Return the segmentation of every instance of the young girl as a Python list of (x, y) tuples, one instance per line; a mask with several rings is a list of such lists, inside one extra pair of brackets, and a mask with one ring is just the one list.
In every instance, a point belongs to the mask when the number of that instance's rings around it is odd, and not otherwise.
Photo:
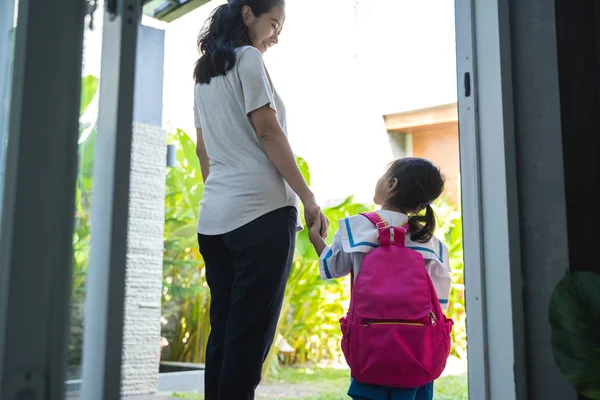
[[(405, 241), (405, 246), (421, 254), (425, 262), (425, 266), (431, 278), (443, 310), (447, 305), (451, 282), (447, 248), (433, 235), (436, 224), (436, 217), (430, 204), (440, 196), (444, 188), (444, 179), (437, 167), (427, 160), (419, 158), (403, 158), (392, 163), (376, 184), (374, 203), (382, 207), (377, 215), (390, 226), (401, 227), (408, 223), (409, 228)], [(354, 277), (358, 276), (365, 255), (379, 246), (379, 230), (362, 214), (343, 219), (339, 223), (340, 229), (335, 235), (331, 246), (327, 246), (321, 236), (317, 226), (309, 231), (310, 240), (320, 257), (320, 272), (323, 279), (339, 278), (354, 272)], [(391, 388), (362, 383), (352, 379), (348, 394), (352, 399), (385, 400), (433, 400), (433, 382), (414, 389)]]

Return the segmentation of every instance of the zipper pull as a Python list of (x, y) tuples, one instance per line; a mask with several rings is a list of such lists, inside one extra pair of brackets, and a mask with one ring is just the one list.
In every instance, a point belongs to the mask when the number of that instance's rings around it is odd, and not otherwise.
[(394, 243), (395, 239), (395, 231), (393, 227), (390, 227), (390, 243)]
[(364, 326), (364, 327), (368, 327), (372, 325), (373, 321), (369, 321), (365, 323)]
[(435, 316), (432, 311), (431, 313), (430, 311), (429, 318), (430, 316), (430, 321), (432, 326), (436, 326), (436, 321)]

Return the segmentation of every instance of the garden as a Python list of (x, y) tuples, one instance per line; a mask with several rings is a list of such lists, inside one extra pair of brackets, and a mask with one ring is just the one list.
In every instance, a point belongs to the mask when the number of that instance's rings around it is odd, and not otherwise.
[[(350, 280), (322, 281), (319, 276), (317, 255), (309, 242), (307, 232), (298, 233), (296, 252), (292, 271), (289, 279), (275, 344), (264, 366), (263, 375), (267, 383), (262, 389), (268, 391), (282, 382), (300, 384), (308, 382), (313, 388), (322, 387), (325, 393), (332, 391), (341, 395), (337, 396), (312, 393), (318, 397), (296, 397), (301, 398), (342, 398), (349, 379), (339, 345), (341, 337), (338, 320), (345, 312), (349, 302)], [(162, 333), (169, 343), (163, 354), (164, 360), (202, 364), (205, 360), (204, 348), (209, 334), (209, 292), (205, 281), (204, 264), (198, 250), (195, 236), (198, 207), (203, 189), (199, 166), (194, 143), (185, 132), (180, 130), (170, 135), (169, 141), (177, 147), (177, 166), (168, 172), (167, 179), (164, 262), (163, 266)], [(444, 239), (449, 248), (453, 285), (448, 314), (455, 322), (452, 352), (453, 360), (459, 362), (466, 360), (466, 343), (462, 243), (461, 212), (448, 202), (440, 201), (434, 205), (439, 218), (437, 236)], [(329, 240), (337, 229), (337, 220), (361, 212), (372, 210), (372, 206), (354, 202), (351, 196), (341, 203), (323, 210), (331, 222)], [(447, 376), (437, 386), (453, 391), (458, 387), (458, 394), (438, 395), (439, 399), (459, 399), (466, 395), (466, 378), (462, 376)], [(298, 157), (298, 165), (310, 185), (310, 170), (306, 162)]]
[[(259, 391), (260, 398), (317, 399), (344, 399), (350, 373), (345, 367), (339, 344), (341, 337), (338, 320), (345, 312), (349, 302), (350, 286), (349, 278), (335, 281), (324, 281), (319, 278), (318, 257), (309, 242), (307, 232), (298, 232), (296, 252), (292, 271), (289, 279), (275, 343), (265, 363), (263, 371), (264, 382)], [(205, 347), (210, 328), (209, 319), (210, 294), (206, 283), (204, 264), (196, 243), (196, 222), (203, 186), (194, 142), (185, 132), (178, 130), (169, 134), (168, 142), (176, 148), (176, 166), (168, 169), (166, 180), (161, 334), (168, 342), (162, 353), (162, 361), (201, 364), (205, 362)], [(81, 347), (86, 274), (89, 252), (93, 150), (96, 132), (95, 125), (82, 123), (80, 137), (80, 163), (77, 189), (73, 263), (72, 312), (72, 328), (69, 357), (70, 375), (74, 375), (81, 362)], [(455, 322), (450, 364), (466, 366), (466, 344), (461, 215), (459, 210), (448, 201), (439, 201), (434, 205), (439, 219), (437, 234), (448, 245), (453, 282), (448, 314)], [(437, 383), (435, 399), (467, 399), (465, 368), (458, 367), (456, 372), (451, 371)], [(356, 203), (350, 195), (341, 203), (323, 210), (331, 222), (329, 236), (330, 240), (337, 229), (337, 221), (350, 215), (374, 209), (372, 205)], [(85, 113), (98, 88), (98, 79), (92, 76), (83, 78), (81, 115)], [(310, 185), (310, 169), (304, 159), (298, 157), (298, 165)], [(187, 393), (175, 393), (179, 398), (200, 399), (202, 394)]]

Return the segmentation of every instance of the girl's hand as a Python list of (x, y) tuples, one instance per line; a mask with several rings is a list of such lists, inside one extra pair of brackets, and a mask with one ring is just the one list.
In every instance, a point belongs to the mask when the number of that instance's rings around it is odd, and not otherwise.
[(329, 222), (328, 218), (325, 216), (323, 212), (321, 212), (320, 215), (320, 220), (321, 224), (320, 231), (320, 235), (323, 239), (327, 238), (328, 234)]
[(317, 203), (313, 200), (309, 201), (303, 201), (304, 208), (304, 212), (305, 222), (310, 229), (314, 224), (318, 222), (321, 210)]
[(323, 229), (321, 219), (317, 218), (309, 228), (309, 240), (310, 238), (312, 243), (313, 239), (322, 238), (322, 237), (321, 233)]
[[(319, 256), (322, 254), (326, 246), (324, 239), (327, 235), (328, 220), (321, 212), (321, 217), (316, 220), (313, 225), (309, 226), (309, 239), (316, 251)], [(321, 224), (324, 220), (325, 225)]]

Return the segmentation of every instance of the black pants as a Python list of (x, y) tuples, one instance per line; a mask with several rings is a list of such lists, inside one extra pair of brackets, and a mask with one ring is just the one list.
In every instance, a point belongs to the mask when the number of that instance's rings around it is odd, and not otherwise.
[(206, 264), (206, 276), (211, 295), (210, 316), (211, 328), (206, 351), (205, 387), (205, 400), (239, 400), (254, 399), (254, 392), (260, 381), (262, 366), (273, 341), (294, 254), (297, 211), (292, 207), (286, 207), (269, 213), (234, 231), (223, 235), (214, 236), (198, 235), (199, 248)]

